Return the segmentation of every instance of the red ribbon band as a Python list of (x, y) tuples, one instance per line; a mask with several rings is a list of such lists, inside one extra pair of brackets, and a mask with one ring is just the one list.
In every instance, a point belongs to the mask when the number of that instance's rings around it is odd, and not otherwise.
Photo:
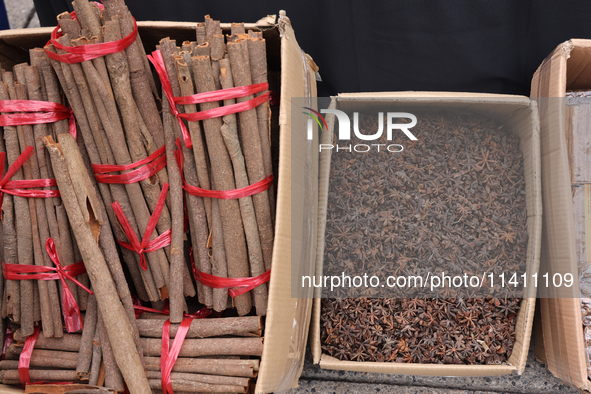
[(62, 284), (62, 299), (63, 313), (66, 326), (68, 332), (77, 332), (83, 328), (83, 324), (79, 308), (66, 282), (66, 279), (70, 280), (90, 294), (94, 293), (73, 277), (87, 272), (82, 261), (62, 268), (56, 248), (55, 244), (52, 238), (48, 238), (45, 246), (48, 254), (55, 267), (31, 265), (9, 264), (3, 263), (4, 277), (9, 280), (52, 280), (59, 279)]
[[(116, 41), (85, 45), (74, 47), (65, 46), (57, 41), (62, 35), (58, 25), (52, 32), (50, 41), (45, 45), (52, 44), (57, 49), (67, 52), (67, 54), (62, 55), (46, 50), (45, 51), (49, 57), (60, 62), (71, 64), (79, 63), (85, 61), (94, 59), (103, 56), (123, 51), (132, 44), (136, 40), (138, 29), (136, 21), (134, 17), (134, 30), (128, 35), (122, 39)], [(72, 11), (71, 16), (74, 21), (76, 18), (76, 13)], [(102, 9), (102, 4), (97, 3)]]
[(168, 319), (164, 322), (162, 330), (161, 355), (161, 376), (162, 390), (163, 394), (174, 394), (171, 378), (171, 372), (180, 352), (183, 343), (192, 321), (192, 318), (184, 318), (178, 328), (174, 339), (172, 345), (169, 350), (170, 334), (170, 320)]
[(270, 269), (258, 276), (246, 278), (230, 278), (214, 276), (194, 269), (193, 273), (196, 280), (197, 280), (204, 285), (209, 287), (223, 289), (229, 289), (229, 295), (234, 298), (251, 290), (270, 280), (270, 275), (271, 271)]
[(130, 242), (118, 241), (121, 246), (127, 249), (138, 253), (140, 257), (140, 265), (143, 270), (148, 271), (144, 254), (157, 250), (170, 244), (171, 240), (171, 228), (153, 240), (150, 240), (165, 204), (166, 196), (169, 184), (165, 183), (163, 186), (159, 199), (153, 212), (149, 220), (148, 224), (141, 242), (139, 240), (128, 221), (119, 203), (115, 202), (111, 204), (118, 219), (127, 237)]
[(195, 280), (208, 287), (224, 289), (229, 289), (229, 295), (233, 298), (245, 293), (270, 280), (270, 275), (271, 271), (270, 269), (258, 276), (246, 278), (232, 278), (220, 277), (205, 273), (197, 270), (194, 263), (192, 247), (189, 247), (189, 251), (192, 270)]
[[(166, 162), (165, 145), (146, 158), (131, 164), (123, 165), (93, 164), (92, 167), (98, 183), (119, 184), (129, 184), (142, 181), (151, 177), (166, 166)], [(135, 170), (122, 174), (116, 175), (109, 175), (108, 172), (121, 171), (127, 171), (133, 169)], [(144, 167), (138, 168), (136, 168), (142, 166)]]
[[(33, 198), (45, 198), (60, 197), (60, 190), (23, 190), (23, 188), (40, 187), (50, 187), (58, 185), (54, 179), (15, 180), (11, 181), (10, 179), (18, 170), (34, 153), (34, 147), (28, 146), (9, 168), (7, 172), (0, 182), (0, 209), (2, 205), (4, 193), (20, 197)], [(0, 173), (4, 173), (4, 167), (6, 152), (0, 152)], [(1, 218), (1, 209), (0, 211), (0, 220)]]
[[(18, 370), (20, 383), (24, 386), (31, 384), (30, 379), (29, 370), (32, 353), (37, 339), (40, 331), (40, 326), (36, 326), (33, 334), (26, 339), (23, 348), (19, 357)], [(47, 383), (40, 381), (32, 384), (57, 385), (64, 385), (71, 384), (74, 382), (53, 382)]]
[(181, 114), (177, 109), (176, 104), (197, 104), (224, 100), (245, 97), (268, 89), (268, 83), (263, 83), (214, 91), (195, 94), (190, 96), (174, 97), (172, 92), (172, 88), (164, 63), (160, 50), (155, 50), (152, 54), (147, 56), (154, 66), (160, 78), (164, 94), (167, 98), (170, 112), (177, 118), (185, 144), (187, 148), (192, 148), (192, 142), (188, 131), (182, 119), (190, 121), (198, 121), (227, 115), (249, 110), (254, 108), (268, 100), (270, 94), (269, 92), (244, 102), (190, 114)]
[(27, 100), (0, 100), (0, 112), (6, 113), (19, 112), (29, 112), (27, 113), (4, 114), (0, 115), (0, 126), (13, 126), (39, 124), (51, 123), (66, 119), (69, 119), (69, 131), (76, 139), (76, 126), (73, 111), (69, 108), (61, 104), (47, 101)]
[(23, 385), (30, 384), (29, 368), (31, 357), (34, 347), (36, 341), (40, 331), (40, 326), (36, 326), (33, 334), (26, 339), (23, 348), (19, 357), (18, 370), (20, 383)]
[(176, 143), (178, 148), (174, 153), (182, 178), (183, 188), (187, 193), (194, 196), (210, 198), (225, 199), (237, 199), (251, 196), (258, 193), (265, 191), (273, 184), (273, 176), (272, 174), (265, 178), (251, 185), (242, 188), (230, 190), (213, 190), (203, 189), (189, 184), (184, 180), (183, 165), (184, 165), (183, 156), (180, 146), (180, 139), (177, 139)]

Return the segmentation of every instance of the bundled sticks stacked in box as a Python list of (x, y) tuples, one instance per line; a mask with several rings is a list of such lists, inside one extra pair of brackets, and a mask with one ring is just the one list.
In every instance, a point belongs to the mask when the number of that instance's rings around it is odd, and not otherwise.
[[(53, 267), (54, 263), (45, 248), (47, 239), (53, 239), (57, 248), (61, 263), (65, 268), (80, 260), (80, 254), (75, 240), (72, 235), (65, 209), (55, 187), (45, 187), (46, 192), (36, 192), (48, 198), (29, 198), (9, 190), (3, 195), (2, 206), (3, 261), (9, 267), (15, 264)], [(7, 280), (3, 289), (2, 318), (10, 317), (13, 322), (20, 324), (22, 332), (26, 335), (33, 334), (35, 323), (40, 323), (47, 337), (62, 337), (63, 327), (58, 289), (63, 293), (62, 283), (42, 280)], [(63, 119), (50, 125), (42, 124), (15, 126), (5, 126), (0, 148), (4, 171), (3, 188), (10, 189), (10, 182), (53, 178), (53, 170), (41, 138), (54, 133), (68, 133), (68, 119)], [(25, 100), (48, 101), (61, 105), (61, 95), (58, 83), (46, 59), (36, 56), (39, 52), (31, 52), (31, 66), (25, 63), (16, 65), (12, 72), (2, 71), (2, 81), (0, 85), (0, 101), (5, 102), (12, 100)], [(69, 280), (68, 287), (74, 299), (82, 310), (86, 309), (88, 293)], [(85, 286), (89, 285), (87, 274), (82, 274), (78, 278)]]
[[(245, 392), (257, 374), (259, 363), (258, 359), (242, 359), (238, 356), (260, 356), (262, 352), (262, 319), (256, 316), (219, 319), (196, 319), (191, 322), (178, 358), (170, 375), (173, 389), (188, 392)], [(92, 302), (86, 317), (87, 326), (81, 334), (65, 334), (60, 338), (47, 338), (40, 334), (30, 357), (30, 377), (32, 381), (87, 383), (94, 386), (104, 386), (117, 391), (124, 391), (124, 382), (114, 359), (104, 328), (104, 322), (97, 318), (96, 302)], [(137, 321), (141, 339), (147, 378), (152, 389), (161, 389), (161, 337), (165, 316), (144, 312)], [(6, 360), (0, 361), (0, 382), (7, 384), (19, 384), (18, 359), (24, 351), (21, 343), (26, 339), (18, 329), (14, 336), (18, 342), (13, 342), (6, 350)], [(170, 331), (172, 337), (176, 337), (178, 328), (173, 326)]]
[[(239, 278), (262, 275), (271, 268), (273, 244), (273, 218), (274, 188), (238, 199), (201, 199), (189, 190), (195, 186), (202, 189), (227, 190), (247, 187), (251, 184), (265, 180), (272, 172), (272, 165), (269, 138), (269, 113), (267, 101), (263, 101), (261, 105), (238, 113), (230, 113), (222, 117), (205, 118), (202, 123), (189, 120), (188, 129), (191, 137), (192, 151), (183, 140), (182, 151), (186, 196), (193, 245), (197, 245), (194, 264), (201, 272), (219, 277)], [(230, 95), (223, 102), (224, 107), (255, 100), (265, 94), (267, 81), (265, 41), (258, 32), (244, 33), (244, 24), (233, 24), (227, 44), (221, 32), (219, 22), (206, 17), (206, 22), (197, 25), (197, 42), (184, 42), (179, 49), (174, 40), (161, 39), (159, 48), (171, 89), (170, 94), (175, 97), (203, 94), (222, 89), (263, 85), (255, 95), (242, 96)], [(233, 298), (239, 315), (249, 314), (253, 302), (258, 315), (266, 315), (267, 293), (266, 284), (253, 288), (252, 298), (248, 292)], [(227, 289), (202, 287), (198, 282), (200, 302), (217, 311), (223, 311), (227, 305)], [(200, 111), (213, 111), (220, 107), (220, 101), (211, 101), (200, 104)], [(178, 111), (189, 115), (198, 112), (195, 104), (178, 105)], [(175, 128), (175, 136), (180, 137), (177, 121), (170, 121), (168, 125)], [(207, 247), (208, 233), (211, 237), (212, 252), (209, 258)], [(165, 130), (167, 125), (165, 112)]]
[(3, 194), (1, 238), (4, 279), (0, 281), (2, 319), (8, 318), (15, 333), (0, 367), (0, 382), (7, 384), (28, 384), (41, 381), (92, 385), (98, 391), (124, 391), (174, 390), (189, 392), (246, 392), (256, 376), (262, 349), (262, 335), (273, 247), (274, 203), (265, 40), (260, 32), (245, 32), (244, 24), (232, 24), (231, 35), (223, 36), (219, 22), (208, 17), (196, 26), (196, 42), (184, 42), (179, 49), (174, 40), (166, 39), (147, 57), (134, 20), (122, 0), (104, 0), (103, 5), (83, 0), (73, 1), (75, 12), (58, 15), (59, 30), (45, 47), (30, 50), (31, 65), (21, 64), (1, 73), (0, 108), (4, 139), (0, 139), (0, 153), (4, 171), (0, 186)]

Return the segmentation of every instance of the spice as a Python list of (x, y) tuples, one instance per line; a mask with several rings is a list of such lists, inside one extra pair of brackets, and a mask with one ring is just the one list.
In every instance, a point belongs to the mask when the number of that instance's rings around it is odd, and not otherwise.
[[(411, 130), (418, 140), (405, 143), (403, 152), (391, 153), (384, 147), (392, 143), (384, 135), (373, 144), (385, 144), (380, 152), (362, 153), (342, 149), (332, 154), (325, 243), (325, 275), (357, 275), (364, 272), (375, 274), (380, 278), (445, 273), (452, 276), (513, 273), (520, 275), (525, 271), (527, 240), (523, 162), (517, 136), (491, 120), (475, 115), (416, 113), (418, 124)], [(343, 287), (330, 294), (331, 299), (323, 299), (321, 333), (324, 352), (342, 360), (464, 364), (484, 364), (505, 362), (510, 356), (515, 338), (514, 328), (522, 292), (520, 288), (492, 286), (486, 281), (481, 292), (468, 288), (440, 288), (431, 294), (423, 287)], [(360, 114), (359, 128), (363, 134), (374, 134), (378, 128), (379, 118)], [(386, 298), (348, 298), (353, 296)], [(354, 138), (351, 143), (365, 143)]]

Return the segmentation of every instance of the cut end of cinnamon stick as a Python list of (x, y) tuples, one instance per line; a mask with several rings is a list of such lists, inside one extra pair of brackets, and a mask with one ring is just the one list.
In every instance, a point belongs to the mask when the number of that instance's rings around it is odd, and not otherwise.
[(89, 376), (90, 376), (88, 372), (84, 371), (76, 371), (76, 374), (79, 380), (83, 380), (85, 381), (89, 380)]
[(60, 144), (55, 142), (55, 141), (51, 135), (45, 137), (43, 137), (43, 141), (46, 147), (51, 150), (54, 149), (58, 150), (60, 153), (61, 154), (62, 154)]

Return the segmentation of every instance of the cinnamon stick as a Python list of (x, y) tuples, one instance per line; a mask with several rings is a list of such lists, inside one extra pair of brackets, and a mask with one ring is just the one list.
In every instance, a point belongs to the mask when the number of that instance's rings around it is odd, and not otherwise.
[[(195, 242), (193, 243), (197, 258), (195, 262), (200, 271), (211, 274), (211, 265), (210, 260), (207, 255), (206, 246), (208, 230), (207, 223), (211, 224), (211, 213), (208, 214), (208, 209), (211, 210), (211, 199), (207, 198), (200, 198), (197, 201), (195, 196), (191, 196), (191, 209), (192, 213), (198, 216), (192, 221), (191, 232), (195, 231)], [(201, 131), (198, 122), (189, 122), (189, 129), (193, 146), (193, 150), (192, 155), (184, 150), (183, 153), (189, 154), (188, 158), (195, 157), (195, 159), (185, 170), (186, 181), (190, 184), (195, 181), (201, 187), (206, 189), (210, 188), (208, 171), (204, 145), (202, 139)], [(189, 69), (182, 59), (178, 58), (176, 62), (177, 66), (174, 69), (179, 75), (177, 84), (183, 95), (189, 95), (193, 94), (193, 85)], [(213, 307), (212, 292), (212, 288), (201, 286), (201, 290), (199, 298), (200, 302), (209, 307)], [(189, 105), (184, 107), (186, 112), (192, 111), (196, 111), (196, 105)], [(195, 171), (199, 180), (195, 179)], [(207, 222), (203, 216), (204, 213), (207, 218)], [(168, 104), (163, 104), (167, 108)]]
[[(31, 355), (31, 363), (35, 360), (40, 360), (47, 359), (56, 360), (56, 362), (72, 362), (77, 363), (78, 356), (77, 352), (62, 351), (56, 350), (50, 350), (40, 349), (35, 347)], [(8, 347), (6, 349), (6, 360), (18, 360), (20, 355), (22, 351), (22, 347), (13, 343)]]
[[(56, 206), (56, 214), (58, 225), (60, 232), (59, 244), (56, 244), (57, 246), (58, 253), (62, 266), (66, 267), (75, 263), (72, 243), (68, 219), (64, 205)], [(76, 283), (67, 280), (67, 285), (73, 296), (77, 304), (79, 304), (79, 302)]]
[(87, 384), (82, 384), (70, 383), (72, 384), (62, 385), (57, 384), (55, 385), (31, 384), (26, 385), (25, 390), (25, 394), (33, 393), (58, 394), (112, 394), (116, 392), (103, 387), (92, 386)]
[[(244, 230), (238, 200), (219, 200), (227, 262), (228, 268), (228, 276), (232, 278), (244, 278), (250, 275)], [(222, 119), (217, 118), (203, 120), (207, 145), (210, 156), (216, 162), (212, 169), (216, 190), (228, 190), (235, 189), (235, 184), (231, 160), (221, 134)], [(195, 78), (195, 83), (198, 93), (213, 91), (215, 87), (211, 73), (211, 66), (209, 57), (193, 57), (193, 74)], [(239, 315), (245, 315), (250, 311), (252, 306), (250, 292), (233, 298)], [(220, 107), (216, 101), (211, 103), (204, 103), (200, 105), (202, 111)]]
[[(3, 248), (3, 261), (7, 264), (18, 264), (17, 251), (17, 238), (13, 200), (12, 194), (4, 194), (2, 208)], [(18, 281), (6, 280), (5, 292), (6, 296), (3, 301), (2, 310), (2, 317), (4, 320), (10, 314), (16, 323), (20, 322), (20, 291)], [(0, 152), (7, 152), (4, 141), (7, 137), (12, 138), (9, 134), (16, 135), (16, 128), (12, 126), (5, 126), (4, 129), (3, 137), (0, 141)], [(0, 100), (9, 100), (6, 84), (0, 81)], [(6, 173), (8, 169), (8, 160), (5, 158), (4, 168)]]
[[(192, 52), (192, 56), (210, 56), (211, 54), (211, 49), (210, 42), (204, 42), (201, 44), (196, 46)], [(190, 64), (190, 63), (191, 62), (187, 63)]]
[(124, 382), (119, 368), (115, 360), (112, 347), (107, 333), (103, 319), (99, 312), (98, 319), (98, 327), (101, 346), (102, 354), (102, 358), (105, 370), (105, 387), (121, 392), (124, 390)]
[[(44, 266), (53, 266), (44, 246), (47, 239), (50, 235), (59, 247), (61, 243), (55, 209), (55, 202), (62, 203), (58, 197), (53, 199), (37, 199), (37, 210), (39, 225), (39, 232), (41, 244), (42, 261)], [(57, 282), (53, 281), (46, 281), (46, 285), (38, 283), (43, 304), (41, 311), (42, 315), (49, 315), (52, 319), (43, 325), (45, 335), (61, 337), (63, 330), (63, 326), (60, 307), (60, 301)], [(34, 137), (32, 139), (36, 152), (37, 166), (33, 165), (33, 169), (38, 168), (33, 174), (35, 178), (49, 179), (53, 178), (53, 173), (47, 159), (44, 146), (41, 139), (51, 133), (47, 124), (39, 124), (33, 126)], [(40, 71), (37, 66), (25, 67), (25, 78), (28, 91), (28, 95), (31, 100), (42, 100)], [(60, 102), (59, 89), (55, 84), (55, 79), (49, 74), (47, 78), (49, 88), (48, 97), (49, 101)], [(38, 57), (34, 55), (35, 51), (31, 51), (32, 55), (31, 61), (35, 60), (43, 67), (49, 67), (48, 63), (44, 64)], [(47, 293), (49, 305), (43, 302), (44, 293)], [(52, 329), (47, 325), (53, 324)], [(47, 311), (42, 310), (47, 307)]]
[[(39, 368), (43, 369), (50, 368), (58, 368), (67, 370), (71, 369), (72, 370), (76, 369), (76, 360), (68, 360), (49, 358), (40, 358), (36, 357), (34, 360), (32, 357), (29, 366), (33, 368)], [(0, 362), (0, 370), (17, 370), (19, 361), (17, 360), (4, 360)]]
[[(124, 22), (121, 27), (123, 35), (127, 36), (134, 29), (133, 20), (124, 2), (120, 0), (106, 0), (104, 3), (106, 11), (105, 16), (105, 20), (109, 20), (113, 17), (117, 16)], [(154, 96), (158, 96), (158, 92), (151, 70), (149, 61), (148, 61), (141, 37), (140, 37), (139, 32), (136, 37), (136, 42), (141, 54), (141, 58), (143, 58), (147, 76)]]
[[(227, 335), (242, 336), (261, 336), (262, 322), (260, 317), (251, 316), (245, 317), (232, 317), (216, 319), (193, 319), (185, 338), (201, 338), (223, 336)], [(140, 336), (145, 337), (162, 338), (162, 328), (164, 321), (160, 320), (142, 319), (138, 319), (137, 323)], [(175, 323), (170, 326), (170, 338), (175, 337), (178, 327)]]
[(245, 29), (244, 24), (243, 22), (239, 23), (231, 23), (231, 35), (245, 34)]
[[(29, 372), (30, 379), (33, 381), (51, 381), (55, 382), (66, 381), (78, 381), (75, 370), (56, 370), (30, 369)], [(19, 381), (19, 370), (0, 370), (0, 378), (3, 382), (10, 381)]]
[(220, 22), (219, 20), (214, 20), (209, 16), (211, 15), (207, 15), (204, 17), (205, 23), (206, 34), (205, 41), (209, 41), (213, 36), (221, 33)]
[[(175, 379), (177, 380), (172, 380), (172, 387), (175, 392), (204, 392), (215, 393), (213, 392), (222, 393), (246, 393), (246, 387), (225, 385), (211, 384)], [(158, 390), (162, 389), (162, 384), (161, 380), (155, 379), (149, 379), (150, 388)]]
[[(92, 359), (88, 385), (99, 385), (99, 376), (102, 370), (104, 376), (104, 369), (102, 362), (102, 351), (100, 343), (100, 333), (97, 324), (92, 342)], [(100, 382), (101, 385), (104, 382)]]
[(226, 46), (224, 42), (224, 36), (221, 34), (217, 34), (210, 38), (211, 44), (211, 55), (210, 53), (212, 71), (212, 75), (214, 79), (214, 83), (217, 89), (221, 89), (220, 76), (220, 60), (224, 57), (226, 50)]
[[(172, 370), (174, 372), (197, 373), (211, 375), (233, 376), (251, 378), (255, 377), (258, 366), (259, 360), (241, 360), (219, 359), (193, 358), (178, 358), (175, 363)], [(160, 371), (161, 365), (161, 359), (158, 357), (145, 357), (146, 363), (146, 367), (148, 371)]]
[(187, 311), (183, 295), (183, 271), (186, 266), (184, 256), (184, 227), (183, 190), (180, 170), (174, 157), (175, 141), (171, 115), (169, 111), (165, 111), (163, 114), (165, 125), (164, 131), (166, 140), (167, 167), (170, 181), (170, 188), (169, 193), (172, 210), (171, 248), (170, 273), (171, 277), (170, 300), (170, 321), (173, 323), (180, 323), (183, 319), (183, 313)]
[[(126, 312), (128, 322), (134, 342), (141, 360), (142, 351), (139, 336), (135, 322), (135, 313), (131, 296), (121, 265), (112, 233), (107, 221), (101, 224), (100, 230), (96, 227), (95, 233), (100, 231), (99, 239), (99, 243), (102, 250), (112, 278), (117, 289), (118, 295)], [(70, 134), (66, 134), (58, 136), (63, 151), (74, 152), (67, 157), (67, 164), (69, 168), (76, 168), (83, 176), (73, 178), (72, 181), (81, 204), (88, 201), (94, 209), (97, 209), (98, 217), (106, 217), (106, 211), (104, 206), (95, 187), (96, 181), (88, 172), (76, 141)]]
[[(228, 277), (228, 269), (225, 246), (221, 215), (218, 200), (212, 200), (212, 215), (213, 219), (212, 226), (212, 245), (216, 245), (212, 248), (211, 269), (212, 275), (219, 277)], [(212, 292), (213, 300), (213, 309), (218, 312), (224, 311), (227, 307), (228, 303), (228, 288), (213, 288)]]
[[(254, 206), (251, 197), (246, 197), (239, 200), (248, 248), (250, 267), (250, 275), (253, 277), (259, 276), (265, 272), (265, 267)], [(244, 158), (240, 144), (237, 127), (236, 114), (231, 114), (223, 117), (224, 124), (221, 128), (221, 133), (231, 158), (237, 187), (241, 188), (249, 186), (249, 181)], [(257, 315), (266, 315), (267, 303), (267, 285), (263, 283), (252, 290), (253, 296), (253, 301), (256, 309)], [(234, 86), (229, 59), (222, 59), (220, 62), (220, 81), (223, 89), (233, 88)], [(235, 104), (235, 99), (223, 100), (226, 106)]]
[[(174, 41), (164, 39), (160, 41), (162, 54), (165, 64), (170, 63), (170, 68), (167, 69), (174, 96), (189, 96), (195, 94), (190, 68), (186, 62), (181, 61), (173, 56)], [(204, 138), (200, 127), (199, 122), (187, 122), (193, 146), (193, 153), (195, 160), (193, 166), (196, 170), (200, 187), (204, 189), (210, 189), (209, 171), (207, 163), (206, 150), (203, 139)], [(206, 211), (207, 221), (211, 227), (211, 198), (203, 198)], [(178, 106), (186, 113), (193, 113), (197, 111), (197, 107), (193, 104)]]
[(205, 39), (206, 35), (206, 30), (205, 23), (203, 22), (198, 22), (196, 26), (196, 41), (197, 45), (199, 45), (203, 43)]
[[(253, 84), (268, 83), (267, 70), (266, 40), (262, 38), (250, 37), (247, 42), (252, 82)], [(270, 134), (270, 126), (269, 122), (270, 116), (269, 100), (256, 107), (259, 134), (260, 136), (263, 160), (264, 172), (267, 176), (273, 174)], [(275, 195), (274, 186), (272, 183), (267, 192), (271, 211), (271, 215), (274, 219), (275, 205)], [(270, 269), (270, 259), (273, 257), (269, 254), (266, 258), (266, 264)], [(268, 92), (268, 90), (263, 90), (253, 96), (258, 97)]]
[[(110, 322), (106, 327), (108, 336), (113, 348), (114, 355), (131, 392), (148, 392), (149, 388), (144, 373), (141, 360), (134, 343), (129, 321), (117, 293), (115, 285), (110, 275), (108, 267), (98, 246), (95, 233), (90, 229), (95, 226), (85, 221), (83, 210), (90, 210), (95, 218), (98, 213), (92, 206), (85, 201), (83, 206), (77, 200), (73, 185), (72, 178), (88, 176), (81, 168), (77, 170), (67, 165), (67, 159), (76, 152), (61, 152), (59, 146), (49, 137), (45, 137), (44, 141), (50, 153), (56, 179), (64, 204), (90, 279), (92, 283), (98, 306), (102, 314)], [(69, 138), (74, 139), (68, 133), (58, 137), (60, 142)], [(74, 140), (72, 145), (76, 145)]]
[[(145, 67), (147, 59), (139, 40), (135, 40), (126, 50), (129, 67), (131, 86), (133, 90), (133, 95), (142, 118), (151, 134), (156, 144), (155, 148), (157, 149), (163, 146), (165, 141), (163, 125), (159, 113), (152, 91), (153, 78), (149, 68)], [(128, 11), (127, 12), (120, 16), (121, 34), (125, 36), (132, 32), (134, 27), (133, 19)], [(149, 81), (152, 80), (152, 85)]]
[(88, 306), (84, 321), (84, 327), (82, 333), (76, 368), (78, 378), (82, 380), (87, 380), (89, 379), (93, 348), (93, 341), (96, 331), (98, 315), (96, 300), (93, 294), (89, 297)]
[[(249, 181), (254, 183), (262, 180), (271, 173), (266, 173), (258, 121), (256, 109), (252, 109), (238, 113), (240, 124), (241, 138), (247, 169)], [(273, 224), (268, 193), (258, 193), (252, 196), (255, 208), (257, 221), (265, 266), (267, 270), (271, 268), (273, 248)], [(235, 87), (252, 85), (251, 70), (247, 42), (243, 40), (228, 43), (227, 47)], [(238, 103), (250, 100), (254, 97), (252, 95), (236, 99)]]
[[(29, 209), (29, 205), (26, 198), (14, 196), (13, 200), (15, 216), (15, 224), (17, 240), (17, 248), (18, 264), (29, 265), (34, 265), (33, 246), (33, 240), (31, 226), (31, 218)], [(21, 328), (26, 336), (30, 335), (34, 332), (33, 321), (33, 288), (32, 281), (26, 280), (22, 280), (13, 285), (13, 290), (17, 290), (20, 294), (16, 297), (20, 300), (20, 319)], [(21, 153), (20, 150), (16, 127), (4, 126), (4, 136), (8, 162), (9, 166), (13, 164)], [(0, 100), (17, 99), (16, 92), (13, 87), (6, 90), (6, 84), (0, 84)], [(13, 175), (12, 180), (23, 180), (23, 169), (21, 168)], [(4, 81), (12, 79), (12, 73), (6, 72), (3, 76)], [(13, 293), (13, 304), (15, 302)], [(12, 90), (13, 94), (8, 93)]]
[[(180, 353), (180, 357), (195, 357), (219, 355), (261, 356), (262, 352), (262, 338), (209, 338), (205, 339), (186, 339), (183, 343)], [(141, 338), (145, 356), (160, 356), (161, 348), (161, 339), (146, 338)]]
[[(80, 344), (81, 334), (65, 334), (60, 338), (48, 338), (43, 335), (39, 335), (35, 343), (35, 349), (59, 350), (69, 352), (79, 352)], [(27, 336), (23, 334), (21, 330), (17, 329), (13, 335), (15, 341), (22, 343), (26, 340)]]
[[(212, 384), (219, 385), (230, 385), (247, 387), (250, 381), (248, 378), (231, 376), (209, 375), (198, 374), (190, 373), (172, 372), (170, 376), (173, 382), (179, 380)], [(148, 379), (161, 379), (161, 371), (147, 371), (147, 375)]]

